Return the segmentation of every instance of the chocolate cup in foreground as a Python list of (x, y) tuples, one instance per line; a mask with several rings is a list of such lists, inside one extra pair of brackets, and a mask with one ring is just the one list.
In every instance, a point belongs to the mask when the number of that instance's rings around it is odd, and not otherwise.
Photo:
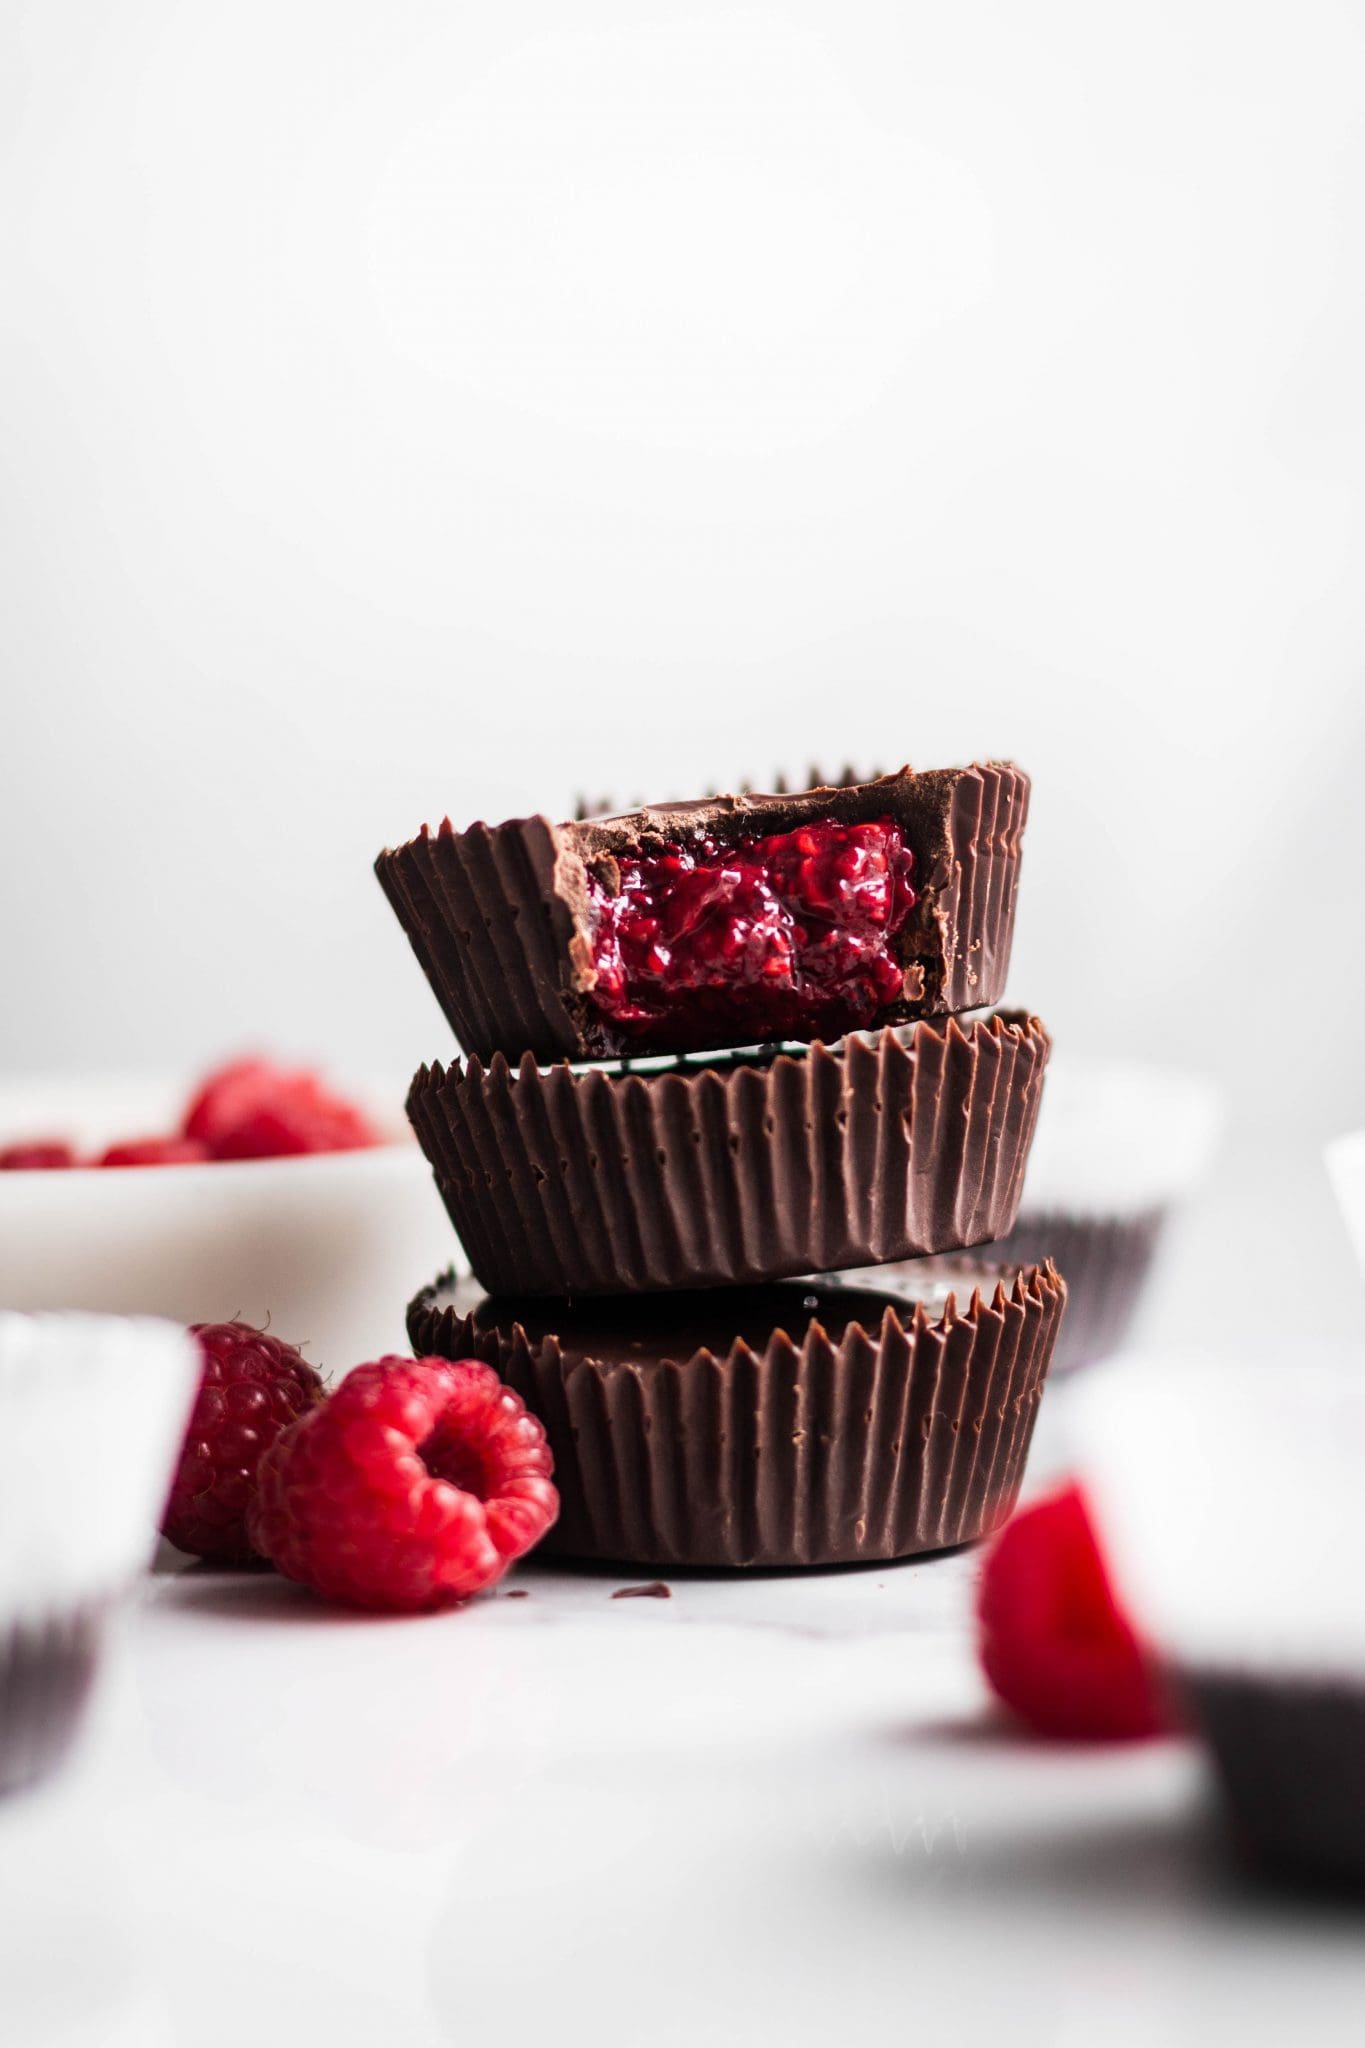
[(868, 1028), (992, 1004), (1003, 994), (1012, 940), (1021, 838), (1028, 809), (1029, 779), (1011, 763), (912, 774), (908, 769), (864, 783), (788, 794), (736, 795), (650, 807), (615, 818), (553, 823), (543, 815), (455, 833), (448, 823), (378, 857), (375, 870), (458, 1041), (467, 1054), (486, 1062), (499, 1052), (513, 1061), (528, 1053), (540, 1061), (645, 1055), (659, 1047), (642, 1034), (627, 1036), (594, 1006), (593, 917), (589, 872), (614, 891), (620, 855), (653, 851), (704, 833), (718, 841), (787, 832), (820, 819), (848, 825), (891, 817), (914, 855), (915, 906), (892, 944), (895, 962), (903, 971), (903, 994), (866, 1020)]
[(95, 1676), (101, 1644), (103, 1604), (66, 1615), (13, 1623), (0, 1634), (0, 1794), (15, 1792), (45, 1777), (63, 1758), (78, 1731)]
[(1163, 1206), (1129, 1216), (1105, 1216), (1031, 1210), (1026, 1188), (1020, 1215), (1011, 1231), (986, 1250), (992, 1259), (1022, 1264), (1051, 1260), (1066, 1277), (1068, 1296), (1067, 1316), (1056, 1345), (1051, 1368), (1054, 1378), (1120, 1351), (1131, 1327), (1156, 1252), (1167, 1212)]
[(408, 1113), (475, 1275), (491, 1294), (567, 1296), (742, 1285), (953, 1250), (1002, 1237), (1015, 1220), (1051, 1040), (1036, 1017), (998, 1012), (962, 1025), (955, 1018), (762, 1056), (713, 1056), (614, 1069), (477, 1063), (420, 1069), (408, 1094)]
[(1267, 1877), (1365, 1892), (1365, 1684), (1353, 1681), (1247, 1673), (1183, 1672), (1181, 1686), (1212, 1749), (1238, 1846), (1248, 1863)]
[(817, 1281), (605, 1304), (480, 1301), (470, 1283), (439, 1283), (412, 1302), (407, 1323), (414, 1352), (490, 1362), (543, 1421), (554, 1456), (562, 1514), (541, 1548), (552, 1554), (637, 1566), (719, 1568), (821, 1566), (890, 1560), (970, 1542), (997, 1528), (1013, 1509), (1066, 1290), (1054, 1269), (1037, 1267), (976, 1281), (926, 1307), (898, 1293)]

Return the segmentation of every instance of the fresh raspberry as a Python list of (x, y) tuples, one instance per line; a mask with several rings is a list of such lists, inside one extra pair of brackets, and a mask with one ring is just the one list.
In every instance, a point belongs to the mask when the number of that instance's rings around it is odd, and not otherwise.
[(196, 1140), (173, 1135), (119, 1141), (107, 1148), (96, 1163), (101, 1167), (134, 1167), (197, 1163), (204, 1163), (211, 1157), (206, 1147)]
[(205, 1079), (186, 1112), (183, 1129), (186, 1137), (200, 1142), (218, 1159), (258, 1158), (359, 1149), (382, 1143), (382, 1135), (356, 1105), (329, 1091), (312, 1071), (285, 1069), (263, 1059), (233, 1061)]
[(559, 1513), (552, 1458), (541, 1424), (486, 1363), (389, 1357), (353, 1369), (324, 1404), (292, 1425), (263, 1459), (251, 1527), (254, 1541), (283, 1574), (328, 1597), (367, 1607), (420, 1612), (487, 1589), (550, 1528)]
[(1115, 1597), (1079, 1487), (1070, 1483), (1022, 1511), (1008, 1523), (987, 1555), (979, 1589), (977, 1613), (980, 1657), (986, 1676), (999, 1697), (1035, 1730), (1053, 1737), (1088, 1740), (1138, 1739), (1166, 1732), (1173, 1723), (1132, 1626)]
[(66, 1140), (26, 1140), (0, 1150), (0, 1171), (59, 1170), (74, 1168), (77, 1164), (77, 1154)]
[(243, 1322), (192, 1326), (204, 1354), (203, 1376), (161, 1528), (176, 1548), (221, 1564), (242, 1564), (259, 1560), (247, 1532), (247, 1511), (255, 1495), (260, 1460), (286, 1427), (317, 1404), (324, 1394), (321, 1378), (294, 1347)]

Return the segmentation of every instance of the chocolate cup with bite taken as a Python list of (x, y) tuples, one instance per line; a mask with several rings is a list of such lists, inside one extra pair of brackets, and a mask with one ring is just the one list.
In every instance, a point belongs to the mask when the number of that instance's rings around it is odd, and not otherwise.
[(408, 1096), (408, 1113), (475, 1274), (490, 1293), (570, 1296), (741, 1285), (952, 1250), (999, 1238), (1014, 1223), (1051, 1040), (1039, 1021), (1022, 1013), (999, 1013), (960, 1024), (955, 1018), (762, 1056), (727, 1055), (608, 1068), (468, 1063), (421, 1069)]
[[(558, 824), (540, 816), (455, 832), (448, 823), (378, 857), (376, 873), (461, 1046), (471, 1058), (599, 1059), (838, 1035), (994, 1003), (1004, 993), (1029, 781), (1012, 763), (990, 763), (791, 793), (731, 795)], [(647, 941), (656, 927), (668, 944)]]
[(438, 1282), (410, 1304), (407, 1328), (416, 1353), (486, 1360), (543, 1421), (553, 1453), (562, 1514), (542, 1547), (547, 1554), (654, 1568), (772, 1568), (881, 1562), (971, 1542), (998, 1527), (1013, 1509), (1066, 1292), (1054, 1268), (963, 1272), (955, 1289), (941, 1271), (918, 1302), (907, 1294), (821, 1280), (621, 1302), (482, 1301), (471, 1283)]

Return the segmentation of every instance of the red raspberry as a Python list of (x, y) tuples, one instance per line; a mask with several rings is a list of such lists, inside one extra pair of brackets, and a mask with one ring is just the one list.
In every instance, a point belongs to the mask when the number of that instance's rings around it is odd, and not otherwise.
[(185, 1137), (202, 1142), (216, 1159), (241, 1159), (330, 1152), (368, 1147), (382, 1142), (382, 1136), (358, 1107), (327, 1090), (316, 1075), (306, 1070), (287, 1070), (268, 1061), (253, 1058), (232, 1062), (208, 1076), (191, 1102), (183, 1123)]
[(0, 1171), (50, 1170), (71, 1169), (77, 1165), (77, 1154), (68, 1142), (54, 1139), (25, 1141), (0, 1150)]
[(101, 1167), (135, 1167), (206, 1162), (210, 1156), (207, 1148), (196, 1140), (170, 1135), (120, 1141), (108, 1147), (96, 1163)]
[(260, 1460), (284, 1429), (321, 1400), (324, 1389), (320, 1377), (294, 1347), (244, 1322), (192, 1326), (204, 1353), (203, 1376), (161, 1528), (176, 1548), (223, 1565), (259, 1561), (247, 1531), (247, 1511), (255, 1495)]
[(485, 1363), (389, 1357), (353, 1369), (324, 1404), (292, 1426), (264, 1457), (251, 1525), (254, 1541), (282, 1573), (329, 1597), (364, 1607), (414, 1611), (435, 1608), (486, 1589), (545, 1534), (559, 1513), (552, 1458), (541, 1423)]
[(983, 1669), (994, 1690), (1027, 1724), (1045, 1735), (1069, 1739), (1135, 1739), (1167, 1732), (1173, 1722), (1132, 1626), (1115, 1597), (1079, 1487), (1069, 1484), (1014, 1516), (987, 1554), (978, 1595), (979, 1650)]

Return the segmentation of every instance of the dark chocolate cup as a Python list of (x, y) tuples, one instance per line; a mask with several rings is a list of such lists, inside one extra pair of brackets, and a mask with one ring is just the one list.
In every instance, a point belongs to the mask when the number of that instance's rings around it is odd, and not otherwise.
[(1181, 1678), (1183, 1693), (1211, 1747), (1239, 1851), (1252, 1868), (1279, 1881), (1345, 1888), (1365, 1895), (1365, 1684), (1304, 1677), (1186, 1671)]
[(1050, 1367), (1054, 1378), (1109, 1356), (1120, 1350), (1131, 1328), (1168, 1213), (1163, 1206), (1129, 1216), (1098, 1215), (1029, 1209), (1027, 1191), (1015, 1226), (986, 1252), (990, 1258), (1025, 1264), (1051, 1259), (1065, 1276), (1068, 1290), (1067, 1312)]
[(494, 1063), (420, 1069), (408, 1096), (407, 1110), (472, 1269), (489, 1293), (569, 1296), (747, 1284), (952, 1250), (1002, 1237), (1015, 1220), (1051, 1040), (1036, 1017), (998, 1013), (961, 1024), (954, 1018), (769, 1056), (688, 1059), (645, 1070)]
[[(890, 1560), (971, 1542), (1000, 1526), (1014, 1506), (1066, 1291), (1053, 1268), (1033, 1268), (1000, 1277), (988, 1296), (974, 1287), (961, 1310), (954, 1295), (932, 1316), (900, 1294), (815, 1283), (616, 1305), (594, 1325), (581, 1306), (472, 1301), (469, 1289), (429, 1288), (409, 1307), (408, 1328), (415, 1353), (486, 1359), (542, 1419), (554, 1456), (562, 1513), (541, 1548), (550, 1554), (636, 1566), (719, 1568), (826, 1566)], [(689, 1351), (690, 1337), (703, 1327), (725, 1335)]]
[(14, 1792), (40, 1780), (56, 1767), (72, 1744), (84, 1714), (98, 1664), (103, 1624), (103, 1605), (37, 1620), (12, 1623), (0, 1633), (0, 1794)]
[(787, 794), (730, 796), (648, 808), (616, 818), (554, 823), (543, 815), (455, 833), (448, 823), (378, 857), (375, 871), (460, 1045), (468, 1055), (486, 1063), (499, 1053), (514, 1061), (527, 1053), (541, 1062), (647, 1055), (654, 1049), (644, 1037), (626, 1039), (594, 1006), (588, 868), (612, 876), (617, 855), (629, 847), (660, 846), (706, 828), (719, 836), (789, 830), (818, 817), (853, 823), (889, 814), (901, 827), (915, 855), (916, 906), (894, 947), (905, 976), (905, 994), (869, 1020), (872, 1028), (994, 1003), (1003, 995), (1013, 932), (1021, 840), (1028, 809), (1029, 779), (1012, 763), (989, 764), (913, 775), (908, 769), (867, 782)]

